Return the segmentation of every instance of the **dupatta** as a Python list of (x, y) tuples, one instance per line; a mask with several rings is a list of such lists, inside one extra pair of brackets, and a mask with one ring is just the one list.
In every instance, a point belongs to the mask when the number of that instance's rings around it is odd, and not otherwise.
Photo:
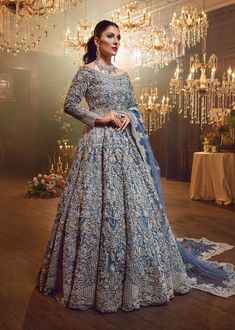
[[(212, 294), (223, 298), (227, 298), (235, 294), (235, 274), (234, 265), (230, 263), (226, 263), (204, 260), (202, 259), (203, 253), (199, 254), (197, 252), (202, 250), (207, 251), (208, 245), (214, 245), (215, 249), (213, 253), (207, 253), (207, 259), (228, 249), (233, 248), (233, 246), (226, 247), (217, 252), (216, 249), (221, 243), (211, 242), (204, 239), (189, 239), (187, 245), (193, 244), (193, 248), (187, 248), (183, 245), (182, 240), (175, 238), (183, 261), (185, 265), (186, 271), (192, 288), (208, 292)], [(149, 140), (148, 134), (146, 130), (140, 113), (138, 107), (134, 106), (130, 108), (129, 107), (127, 113), (131, 120), (130, 127), (131, 133), (143, 160), (147, 165), (155, 187), (156, 191), (165, 213), (166, 213), (164, 198), (161, 186), (160, 173), (160, 168), (154, 156)]]

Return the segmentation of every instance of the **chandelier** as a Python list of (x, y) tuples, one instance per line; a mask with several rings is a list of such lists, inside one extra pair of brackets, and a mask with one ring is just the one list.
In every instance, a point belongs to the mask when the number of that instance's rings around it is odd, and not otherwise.
[(218, 89), (217, 100), (218, 98), (217, 106), (218, 108), (225, 109), (232, 108), (235, 103), (235, 70), (232, 70), (231, 66), (229, 66), (229, 67), (226, 74), (225, 72), (222, 77), (222, 81)]
[[(47, 19), (51, 16), (60, 11), (62, 12), (72, 6), (76, 6), (76, 0), (2, 0), (0, 3), (0, 49), (2, 50), (6, 49), (8, 53), (11, 52), (15, 55), (22, 50), (27, 51), (35, 47), (40, 43), (43, 36), (48, 37), (48, 28), (45, 24), (45, 19)], [(52, 24), (52, 29), (54, 29), (56, 25)]]
[(65, 41), (64, 41), (67, 48), (69, 48), (74, 52), (79, 52), (79, 51), (84, 49), (86, 45), (89, 38), (91, 37), (92, 33), (92, 25), (88, 22), (81, 22), (81, 21), (77, 23), (77, 30), (76, 37), (71, 37), (70, 33), (70, 29), (68, 27), (67, 33), (66, 31)]
[(124, 17), (120, 18), (120, 9), (118, 9), (117, 14), (112, 14), (112, 21), (119, 25), (120, 28), (124, 31), (139, 31), (144, 29), (150, 26), (151, 24), (151, 15), (149, 12), (147, 15), (145, 10), (143, 10), (142, 14), (138, 9), (138, 2), (136, 1), (122, 7), (122, 11), (124, 11)]
[(173, 77), (170, 81), (169, 86), (173, 106), (176, 106), (178, 100), (178, 110), (180, 114), (182, 110), (182, 106), (181, 101), (182, 101), (181, 94), (183, 86), (183, 80), (180, 75), (180, 67), (178, 63)]
[(150, 87), (152, 88), (147, 88), (143, 89), (140, 98), (139, 106), (145, 126), (149, 134), (152, 132), (157, 130), (163, 127), (163, 126), (169, 119), (169, 113), (171, 110), (171, 106), (169, 103), (169, 97), (167, 97), (163, 96), (160, 105), (158, 102), (158, 88), (156, 87), (154, 88)]
[(71, 5), (77, 6), (76, 5), (76, 1), (74, 0), (62, 0), (64, 1), (56, 0), (2, 0), (0, 4), (12, 13), (20, 16), (18, 17), (35, 16), (46, 16), (47, 18), (52, 15), (54, 15), (57, 11), (61, 11), (65, 10)]
[(166, 65), (170, 62), (175, 59), (176, 42), (173, 37), (172, 41), (168, 36), (164, 28), (161, 27), (157, 29), (153, 28), (150, 33), (143, 35), (139, 42), (139, 47), (141, 51), (142, 59), (142, 64), (145, 66), (155, 67), (155, 69), (160, 68)]
[[(198, 60), (200, 55), (196, 54), (190, 58), (190, 68), (188, 77), (185, 85), (179, 74), (180, 71), (178, 65), (174, 76), (170, 82), (170, 92), (174, 106), (176, 106), (178, 101), (178, 109), (179, 113), (183, 112), (184, 118), (189, 118), (191, 124), (200, 124), (201, 128), (205, 124), (213, 124), (211, 113), (214, 109), (220, 109), (224, 110), (232, 107), (232, 105), (235, 101), (235, 72), (229, 67), (227, 74), (223, 74), (222, 81), (216, 78), (215, 75), (217, 68), (217, 64), (218, 60), (216, 55), (212, 54), (207, 62), (207, 56), (206, 52), (203, 52), (202, 57), (202, 61)], [(210, 70), (210, 76), (207, 75), (208, 69)]]
[[(187, 113), (186, 112), (189, 108), (190, 116), (190, 120), (191, 124), (198, 124), (202, 125), (208, 123), (210, 118), (209, 113), (210, 109), (216, 107), (217, 90), (219, 83), (218, 79), (215, 79), (215, 74), (217, 67), (217, 58), (215, 54), (212, 54), (207, 63), (206, 58), (206, 54), (204, 51), (203, 55), (202, 62), (199, 61), (199, 56), (196, 54), (190, 58), (190, 72), (186, 81), (187, 85), (184, 86), (184, 116), (186, 117)], [(207, 68), (211, 69), (211, 73), (210, 77), (206, 77), (206, 70)], [(198, 78), (195, 78), (195, 74), (200, 71), (200, 74)]]
[(208, 22), (206, 13), (203, 10), (201, 14), (199, 14), (196, 8), (191, 5), (182, 8), (180, 17), (178, 19), (175, 12), (170, 23), (170, 27), (175, 38), (179, 42), (184, 46), (189, 48), (197, 44), (200, 40), (205, 39), (207, 34)]

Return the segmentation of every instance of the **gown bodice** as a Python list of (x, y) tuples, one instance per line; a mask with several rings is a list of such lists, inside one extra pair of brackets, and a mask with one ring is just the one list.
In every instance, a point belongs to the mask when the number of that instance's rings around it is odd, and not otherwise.
[[(65, 100), (64, 107), (65, 112), (71, 115), (86, 124), (92, 127), (94, 126), (96, 117), (99, 115), (103, 115), (111, 111), (127, 112), (130, 107), (138, 105), (133, 91), (133, 87), (131, 83), (129, 75), (125, 73), (118, 75), (109, 75), (88, 66), (81, 66), (75, 75), (69, 89)], [(89, 107), (89, 111), (80, 105), (81, 100), (84, 96)]]

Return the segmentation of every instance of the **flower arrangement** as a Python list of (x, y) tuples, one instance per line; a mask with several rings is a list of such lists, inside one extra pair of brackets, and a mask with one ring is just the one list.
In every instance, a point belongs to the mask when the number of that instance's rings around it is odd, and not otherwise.
[(62, 175), (60, 174), (56, 174), (52, 173), (48, 175), (45, 175), (39, 174), (36, 176), (30, 181), (28, 183), (26, 195), (29, 197), (52, 198), (61, 196), (61, 194), (63, 190), (65, 185), (65, 181)]

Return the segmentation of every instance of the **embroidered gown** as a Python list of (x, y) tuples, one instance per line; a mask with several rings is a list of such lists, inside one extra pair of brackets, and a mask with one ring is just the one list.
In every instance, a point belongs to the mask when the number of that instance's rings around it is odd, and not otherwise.
[[(87, 66), (82, 66), (75, 75), (65, 100), (64, 111), (86, 125), (78, 144), (76, 154), (68, 175), (65, 188), (58, 204), (55, 219), (43, 258), (39, 273), (37, 286), (44, 295), (54, 295), (61, 306), (83, 310), (93, 307), (102, 312), (114, 312), (120, 309), (127, 311), (137, 309), (141, 306), (166, 303), (177, 294), (185, 294), (193, 287), (192, 280), (187, 273), (187, 264), (182, 258), (177, 241), (170, 227), (159, 191), (155, 189), (154, 179), (149, 166), (143, 156), (143, 147), (139, 142), (141, 137), (136, 129), (138, 122), (134, 110), (140, 115), (130, 79), (127, 73), (119, 75), (109, 75)], [(98, 115), (103, 115), (113, 110), (130, 115), (131, 122), (123, 132), (117, 131), (113, 125), (98, 125), (95, 121)], [(80, 106), (80, 102), (84, 96), (89, 106), (89, 111)], [(205, 291), (210, 291), (204, 286)]]

